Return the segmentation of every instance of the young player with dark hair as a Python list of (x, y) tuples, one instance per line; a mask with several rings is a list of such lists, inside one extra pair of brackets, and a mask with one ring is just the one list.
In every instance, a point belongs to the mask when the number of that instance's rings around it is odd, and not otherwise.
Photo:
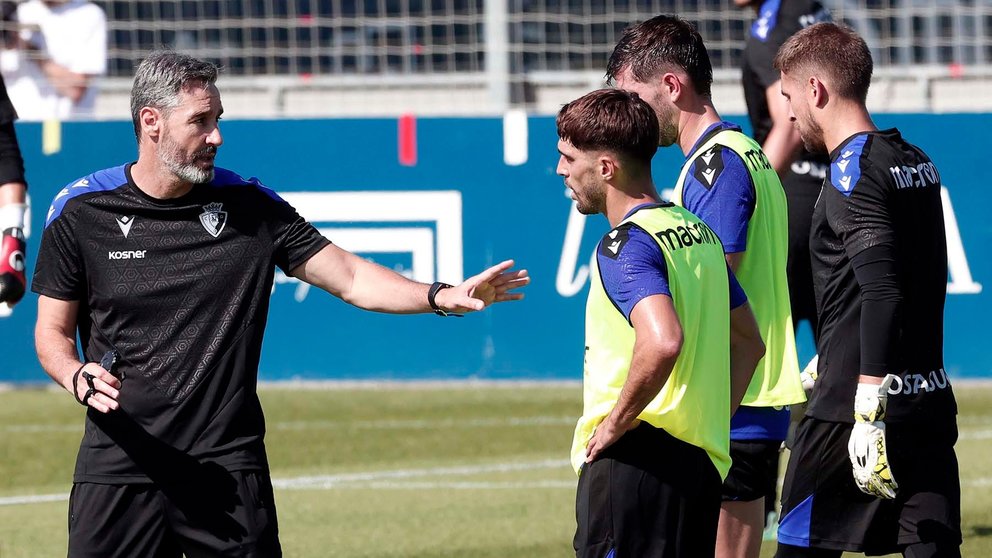
[(660, 201), (651, 178), (651, 158), (657, 149), (658, 121), (651, 107), (634, 94), (620, 90), (599, 90), (566, 104), (558, 114), (559, 152), (558, 174), (563, 176), (580, 213), (604, 213), (612, 228), (599, 243), (593, 265), (587, 309), (583, 415), (576, 426), (571, 461), (579, 475), (576, 506), (577, 528), (573, 544), (579, 558), (696, 558), (713, 555), (719, 511), (720, 484), (729, 467), (729, 422), (764, 351), (755, 320), (744, 295), (725, 262), (719, 237), (702, 221), (683, 208)]

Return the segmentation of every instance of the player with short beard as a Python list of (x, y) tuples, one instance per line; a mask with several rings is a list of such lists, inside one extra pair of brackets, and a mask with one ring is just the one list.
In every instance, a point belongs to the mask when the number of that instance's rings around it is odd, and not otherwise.
[(727, 260), (745, 291), (754, 309), (767, 350), (736, 414), (732, 418), (730, 452), (734, 463), (724, 483), (717, 551), (719, 558), (753, 555), (760, 550), (766, 496), (775, 492), (780, 447), (788, 432), (789, 405), (805, 402), (799, 372), (786, 271), (788, 256), (788, 207), (780, 179), (758, 144), (735, 124), (722, 120), (711, 98), (712, 66), (701, 36), (690, 23), (675, 16), (659, 15), (625, 29), (608, 62), (607, 76), (617, 87), (636, 92), (653, 107), (661, 124), (660, 145), (677, 144), (686, 158), (675, 186), (673, 200), (701, 218), (721, 239)]
[(764, 349), (746, 297), (726, 265), (720, 240), (700, 219), (683, 208), (660, 201), (651, 177), (651, 159), (657, 148), (659, 130), (654, 110), (635, 94), (620, 90), (599, 90), (564, 105), (557, 117), (559, 160), (557, 168), (584, 214), (603, 213), (612, 228), (599, 243), (592, 265), (586, 315), (586, 348), (583, 378), (584, 408), (573, 435), (572, 464), (579, 476), (576, 503), (577, 527), (573, 543), (578, 558), (696, 558), (713, 555), (720, 504), (720, 484), (730, 466), (729, 445), (730, 417), (740, 401)]
[(844, 550), (879, 556), (896, 552), (910, 558), (951, 558), (960, 556), (960, 489), (957, 459), (953, 447), (957, 437), (955, 397), (943, 366), (943, 312), (947, 282), (947, 260), (939, 173), (928, 156), (894, 129), (878, 130), (865, 105), (874, 63), (864, 40), (847, 27), (821, 22), (796, 33), (780, 48), (775, 60), (792, 119), (808, 148), (829, 151), (830, 167), (814, 211), (810, 247), (819, 320), (818, 375), (805, 417), (799, 425), (785, 478), (777, 558), (839, 558)]

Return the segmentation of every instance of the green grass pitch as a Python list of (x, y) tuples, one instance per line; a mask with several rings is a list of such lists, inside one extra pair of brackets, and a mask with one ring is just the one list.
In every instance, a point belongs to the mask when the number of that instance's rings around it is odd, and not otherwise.
[[(567, 463), (572, 430), (582, 402), (577, 384), (519, 384), (496, 386), (388, 386), (376, 388), (299, 389), (288, 387), (266, 387), (260, 392), (268, 423), (267, 446), (276, 489), (282, 543), (286, 557), (407, 558), (569, 557), (571, 552), (575, 477)], [(0, 558), (64, 557), (66, 545), (66, 502), (76, 450), (82, 431), (83, 411), (67, 393), (49, 390), (0, 391)], [(960, 384), (955, 387), (961, 410), (959, 451), (963, 498), (964, 556), (992, 556), (992, 384)], [(765, 543), (762, 557), (772, 557), (775, 543)]]

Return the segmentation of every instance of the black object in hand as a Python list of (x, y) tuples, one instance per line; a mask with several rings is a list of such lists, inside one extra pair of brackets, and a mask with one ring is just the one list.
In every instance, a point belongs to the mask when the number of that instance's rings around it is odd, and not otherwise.
[(100, 366), (119, 379), (123, 381), (125, 377), (124, 372), (115, 370), (117, 362), (119, 358), (119, 353), (115, 350), (112, 349), (105, 353), (100, 362)]

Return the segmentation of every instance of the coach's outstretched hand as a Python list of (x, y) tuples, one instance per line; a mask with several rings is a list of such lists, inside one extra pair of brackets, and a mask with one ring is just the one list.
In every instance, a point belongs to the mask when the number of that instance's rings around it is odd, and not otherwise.
[(530, 280), (527, 270), (508, 271), (514, 266), (514, 260), (506, 260), (487, 269), (456, 286), (439, 291), (435, 296), (435, 300), (439, 307), (450, 313), (462, 313), (482, 310), (495, 302), (503, 302), (524, 299), (524, 294), (510, 291), (521, 288), (528, 284)]

